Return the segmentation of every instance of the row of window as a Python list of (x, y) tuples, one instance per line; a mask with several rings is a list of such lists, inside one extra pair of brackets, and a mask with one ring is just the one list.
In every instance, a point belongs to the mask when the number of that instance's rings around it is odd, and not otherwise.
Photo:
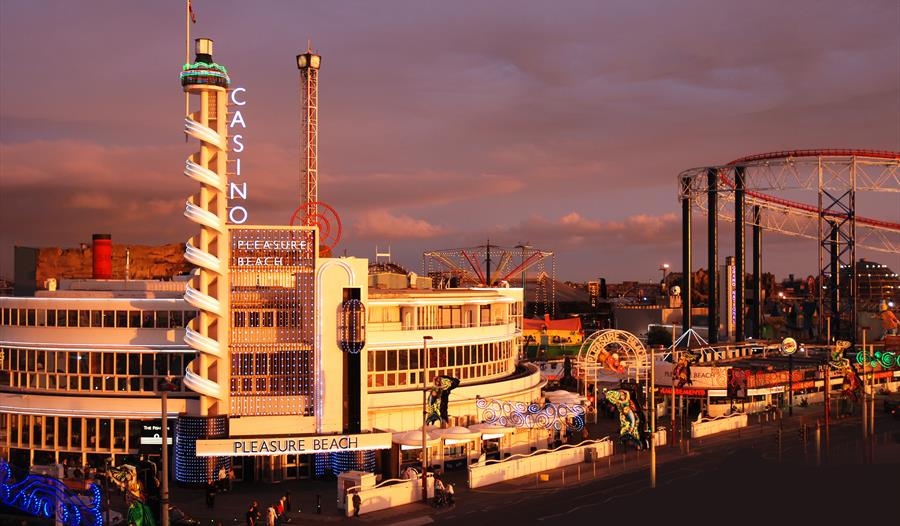
[(48, 309), (20, 308), (1, 308), (0, 313), (0, 325), (10, 326), (57, 327), (132, 328), (182, 328), (197, 314), (194, 310), (105, 310)]
[(135, 452), (139, 449), (143, 426), (141, 420), (112, 419), (108, 418), (51, 416), (8, 413), (1, 413), (0, 418), (0, 443), (6, 447), (13, 447), (67, 451), (87, 451), (118, 452), (122, 453)]
[(422, 330), (475, 327), (480, 326), (501, 325), (515, 322), (517, 327), (521, 329), (520, 303), (508, 304), (499, 304), (474, 306), (452, 305), (438, 305), (415, 307), (387, 306), (374, 306), (369, 309), (368, 320), (370, 324), (370, 330)]
[(84, 351), (51, 351), (36, 349), (3, 348), (0, 366), (0, 387), (19, 389), (36, 389), (103, 392), (152, 392), (157, 390), (158, 382), (168, 377), (177, 378), (180, 391), (185, 389), (179, 385), (186, 366), (196, 356), (194, 351), (174, 353), (139, 353)]
[[(507, 341), (484, 344), (436, 348), (429, 348), (428, 384), (437, 376), (446, 375), (459, 378), (463, 384), (474, 383), (510, 374), (515, 369), (515, 341)], [(368, 358), (367, 386), (373, 391), (403, 388), (415, 388), (422, 385), (423, 364), (420, 356), (421, 350), (379, 350), (367, 352)]]

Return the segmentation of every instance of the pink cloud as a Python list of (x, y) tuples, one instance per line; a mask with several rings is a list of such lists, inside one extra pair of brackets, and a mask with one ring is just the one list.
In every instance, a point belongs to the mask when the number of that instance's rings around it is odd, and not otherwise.
[(387, 240), (402, 239), (424, 239), (438, 237), (448, 233), (448, 229), (430, 223), (424, 220), (414, 218), (404, 214), (393, 214), (387, 210), (379, 209), (365, 213), (355, 225), (355, 234), (360, 238), (378, 238)]

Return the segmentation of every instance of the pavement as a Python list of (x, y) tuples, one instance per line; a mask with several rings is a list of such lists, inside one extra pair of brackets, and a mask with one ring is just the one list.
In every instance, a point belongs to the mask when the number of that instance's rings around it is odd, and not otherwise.
[[(592, 463), (584, 463), (549, 471), (549, 482), (540, 482), (537, 477), (525, 477), (474, 490), (467, 488), (467, 471), (446, 472), (441, 478), (454, 484), (457, 504), (452, 508), (435, 509), (429, 505), (417, 503), (363, 515), (358, 518), (346, 518), (337, 508), (337, 484), (335, 480), (297, 480), (278, 483), (235, 484), (231, 492), (219, 494), (212, 508), (205, 506), (205, 490), (174, 486), (170, 488), (171, 502), (205, 526), (221, 521), (223, 526), (244, 525), (244, 514), (252, 501), (257, 500), (262, 511), (287, 491), (291, 492), (293, 509), (289, 515), (292, 524), (310, 524), (352, 521), (400, 526), (414, 526), (451, 521), (472, 524), (498, 521), (506, 525), (514, 516), (527, 523), (546, 520), (575, 518), (596, 513), (597, 502), (612, 505), (638, 495), (647, 498), (649, 487), (649, 452), (631, 450)], [(829, 430), (830, 447), (825, 451), (825, 432), (822, 428), (821, 465), (817, 467), (814, 442), (816, 417), (821, 417), (822, 406), (795, 408), (794, 417), (784, 416), (783, 420), (756, 421), (755, 415), (751, 415), (751, 426), (657, 449), (658, 483), (654, 500), (667, 492), (673, 493), (672, 497), (691, 499), (690, 495), (676, 496), (684, 484), (717, 484), (726, 479), (737, 489), (734, 478), (769, 480), (767, 484), (747, 491), (760, 491), (762, 495), (776, 494), (788, 477), (794, 477), (798, 483), (815, 485), (824, 476), (835, 481), (833, 491), (840, 492), (855, 479), (880, 480), (883, 469), (889, 469), (885, 483), (900, 484), (896, 469), (900, 466), (900, 422), (881, 413), (880, 401), (876, 406), (876, 437), (869, 443), (863, 443), (860, 416), (833, 420)], [(605, 431), (611, 424), (602, 420), (592, 428), (591, 435)], [(810, 428), (805, 444), (799, 429), (804, 423)], [(710, 488), (698, 488), (696, 497), (701, 498)], [(780, 454), (777, 439), (779, 427), (782, 431)], [(321, 503), (321, 513), (316, 512), (317, 494)], [(897, 495), (896, 487), (886, 495)], [(763, 466), (766, 473), (755, 473)]]

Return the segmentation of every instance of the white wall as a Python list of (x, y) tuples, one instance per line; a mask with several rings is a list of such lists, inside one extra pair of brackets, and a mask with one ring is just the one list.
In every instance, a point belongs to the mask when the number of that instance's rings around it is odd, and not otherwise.
[(483, 464), (469, 465), (469, 488), (475, 488), (485, 486), (557, 468), (584, 462), (589, 449), (595, 451), (595, 458), (601, 458), (611, 455), (613, 451), (613, 443), (607, 439), (593, 443), (580, 446), (563, 446), (559, 449), (548, 452), (544, 450), (523, 456), (513, 456), (501, 461), (489, 461)]
[(740, 413), (732, 416), (720, 417), (711, 420), (700, 422), (691, 422), (691, 437), (695, 438), (745, 427), (748, 425), (748, 417), (746, 413)]
[[(360, 510), (360, 515), (421, 501), (421, 478), (409, 480), (392, 479), (372, 488), (359, 491), (361, 501)], [(429, 475), (427, 482), (427, 497), (431, 499), (434, 495), (434, 478)], [(354, 508), (352, 496), (348, 495), (346, 499), (347, 504), (346, 511), (346, 516), (353, 516)]]

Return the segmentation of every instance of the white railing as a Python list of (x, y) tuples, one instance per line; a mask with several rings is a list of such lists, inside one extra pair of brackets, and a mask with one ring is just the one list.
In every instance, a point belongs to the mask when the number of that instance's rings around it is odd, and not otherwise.
[[(360, 499), (360, 515), (420, 501), (422, 497), (422, 484), (421, 477), (413, 479), (392, 479), (386, 480), (374, 486), (366, 488), (359, 486), (354, 486), (347, 489), (345, 516), (352, 517), (355, 509), (352, 496), (353, 492), (358, 492)], [(429, 474), (426, 483), (427, 498), (431, 499), (434, 495), (434, 482), (433, 475)]]
[(691, 423), (691, 437), (695, 438), (731, 430), (742, 428), (748, 426), (748, 415), (745, 413), (734, 413), (730, 415), (724, 415), (696, 421)]
[[(585, 441), (577, 445), (564, 445), (552, 450), (539, 450), (526, 455), (519, 454), (508, 457), (502, 460), (491, 460), (469, 466), (469, 488), (475, 488), (489, 485), (557, 468), (585, 462), (588, 455), (593, 455), (594, 459), (606, 457), (613, 453), (613, 444), (607, 436), (601, 439)], [(593, 449), (593, 453), (587, 452)]]

